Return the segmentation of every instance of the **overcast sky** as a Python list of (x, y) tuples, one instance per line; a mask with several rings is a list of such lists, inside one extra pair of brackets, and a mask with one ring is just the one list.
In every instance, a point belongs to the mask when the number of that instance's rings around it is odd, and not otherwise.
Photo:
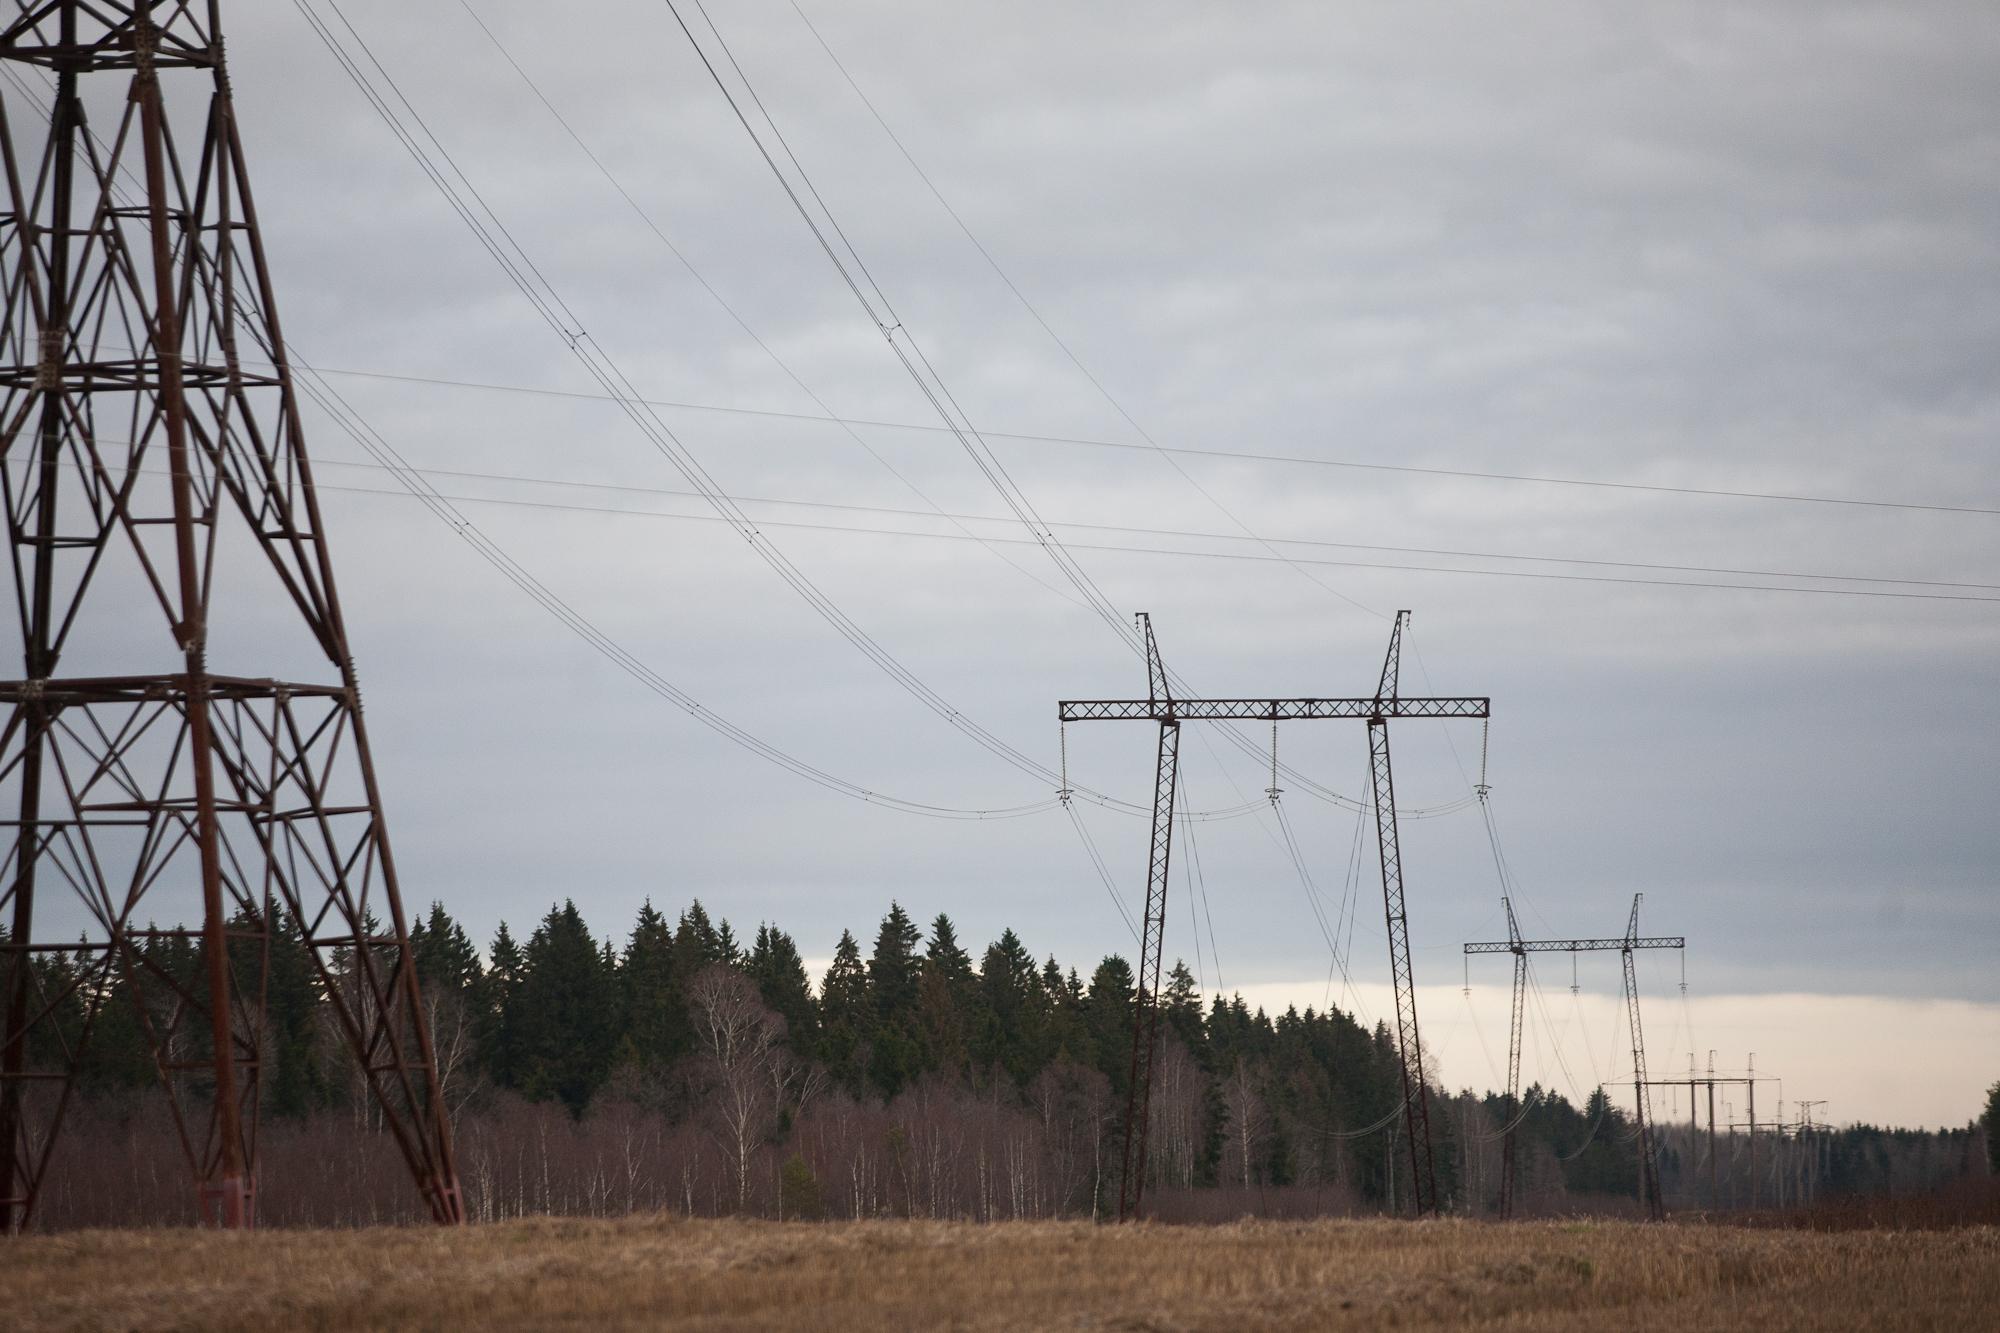
[[(716, 0), (709, 13), (876, 283), (1011, 476), (1119, 612), (1150, 611), (1169, 662), (1200, 690), (1226, 696), (1369, 693), (1396, 608), (1414, 610), (1405, 691), (1491, 695), (1491, 805), (1531, 934), (1616, 935), (1638, 891), (1646, 929), (1689, 937), (1678, 1046), (1743, 1065), (1761, 996), (1787, 994), (1794, 1068), (1812, 1063), (1833, 1116), (1961, 1121), (1993, 1075), (2000, 821), (1994, 820), (2000, 638), (2000, 17), (1990, 5), (1008, 6), (996, 9), (802, 1), (807, 16), (1006, 275), (1124, 410), (1098, 391), (953, 222), (785, 0)], [(1074, 596), (939, 420), (799, 218), (662, 2), (623, 0), (580, 8), (473, 0), (474, 8), (631, 198), (610, 183), (459, 5), (343, 0), (340, 8), (591, 338), (650, 399), (815, 416), (900, 426), (660, 408), (681, 442), (848, 615), (963, 714), (1053, 767), (1057, 699), (1144, 695), (1141, 664)], [(641, 900), (786, 926), (814, 960), (899, 900), (921, 921), (948, 911), (975, 948), (1005, 928), (1083, 970), (1133, 941), (1061, 812), (993, 823), (941, 822), (859, 804), (771, 767), (647, 691), (545, 614), (407, 497), (316, 409), (307, 417), (407, 898), (443, 900), (483, 941), (503, 917), (519, 932), (564, 896), (621, 939)], [(433, 478), (486, 534), (653, 670), (768, 742), (863, 786), (949, 807), (1014, 807), (1051, 794), (923, 709), (836, 634), (725, 526), (694, 500), (655, 446), (606, 401), (328, 373), (356, 410), (418, 468), (536, 479)], [(320, 368), (588, 395), (601, 392), (428, 182), (291, 5), (231, 6), (236, 97), (289, 337)], [(1167, 946), (1216, 984), (1323, 1001), (1330, 951), (1272, 820), (1262, 813), (1195, 826), (1200, 882), (1174, 881)], [(1495, 1020), (1457, 996), (1461, 942), (1505, 934), (1487, 828), (1472, 808), (1403, 826), (1416, 970), (1440, 995), (1425, 1035)], [(1362, 992), (1388, 978), (1372, 844), (1350, 877), (1357, 816), (1292, 784), (1284, 806)], [(1829, 1047), (1949, 1010), (1986, 1059), (1888, 1073), (1932, 1095), (1869, 1101), (1881, 1076), (1827, 1064)], [(1479, 723), (1398, 725), (1398, 797), (1413, 810), (1453, 804), (1480, 776)], [(1134, 802), (1150, 799), (1150, 727), (1072, 725), (1070, 779)], [(1191, 806), (1217, 810), (1261, 795), (1269, 774), (1214, 732), (1191, 727), (1182, 748)], [(1364, 729), (1331, 721), (1288, 728), (1281, 757), (1344, 795), (1365, 788)], [(1082, 813), (1132, 913), (1144, 883), (1144, 821), (1090, 805)], [(1516, 474), (1947, 507), (1826, 504), (1424, 475), (1326, 463)], [(949, 535), (935, 504), (991, 542), (784, 527), (793, 522)], [(1678, 1007), (1679, 960), (1657, 954), (1641, 970), (1647, 993)], [(1319, 462), (1158, 455), (1122, 413), (1162, 445)], [(1585, 992), (1616, 991), (1614, 955), (1581, 969)], [(1891, 596), (1654, 585), (1643, 580), (1770, 585)], [(217, 669), (266, 674), (249, 635)], [(1570, 977), (1540, 976), (1559, 1009)]]

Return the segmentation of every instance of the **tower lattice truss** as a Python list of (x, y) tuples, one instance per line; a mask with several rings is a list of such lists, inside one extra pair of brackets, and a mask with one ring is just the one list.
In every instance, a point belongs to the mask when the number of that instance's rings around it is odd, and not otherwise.
[(15, 2), (0, 39), (8, 80), (0, 121), (6, 192), (0, 223), (0, 474), (21, 640), (22, 678), (1, 682), (0, 813), (7, 816), (0, 907), (0, 1216), (14, 1230), (31, 1216), (95, 1035), (136, 1032), (157, 1067), (205, 1215), (227, 1226), (253, 1221), (259, 1092), (271, 1046), (263, 1005), (274, 917), (301, 931), (326, 1000), (380, 1119), (439, 1221), (462, 1217), (449, 1134), (361, 709), (224, 62), (217, 3)]

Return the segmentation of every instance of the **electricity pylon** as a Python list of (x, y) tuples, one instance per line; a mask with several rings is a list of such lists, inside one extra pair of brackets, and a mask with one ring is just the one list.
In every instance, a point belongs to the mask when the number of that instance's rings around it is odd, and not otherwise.
[(48, 90), (46, 131), (0, 112), (6, 203), (0, 218), (0, 474), (21, 630), (23, 678), (1, 683), (0, 802), (15, 809), (0, 898), (0, 1224), (18, 1231), (31, 1216), (81, 1063), (112, 995), (120, 993), (162, 1083), (205, 1217), (228, 1228), (253, 1225), (259, 1089), (265, 1050), (264, 990), (274, 912), (296, 922), (342, 1037), (435, 1219), (463, 1220), (451, 1140), (349, 651), (225, 66), (218, 0), (25, 0), (0, 32), (0, 53), (25, 87)]
[(1135, 1217), (1140, 1207), (1146, 1158), (1151, 1072), (1157, 1039), (1159, 979), (1178, 764), (1179, 725), (1185, 720), (1290, 721), (1353, 719), (1367, 722), (1386, 918), (1397, 1007), (1399, 1048), (1414, 1210), (1419, 1216), (1436, 1211), (1435, 1172), (1411, 964), (1387, 725), (1389, 718), (1488, 718), (1491, 702), (1485, 697), (1402, 697), (1399, 693), (1400, 646), (1409, 611), (1398, 611), (1376, 693), (1366, 698), (1175, 699), (1146, 612), (1137, 615), (1147, 658), (1149, 697), (1143, 700), (1064, 701), (1058, 704), (1060, 721), (1145, 720), (1160, 726), (1144, 923), (1142, 930), (1120, 1194), (1120, 1219)]
[(1509, 1041), (1509, 1065), (1506, 1112), (1510, 1119), (1503, 1141), (1502, 1218), (1513, 1216), (1515, 1197), (1515, 1135), (1518, 1128), (1519, 1077), (1528, 953), (1546, 952), (1619, 951), (1623, 956), (1624, 982), (1634, 1059), (1636, 1122), (1640, 1152), (1640, 1195), (1652, 1218), (1659, 1221), (1665, 1215), (1658, 1174), (1657, 1149), (1651, 1131), (1646, 1101), (1648, 1085), (1633, 952), (1646, 949), (1684, 949), (1685, 937), (1639, 937), (1636, 929), (1641, 895), (1635, 894), (1627, 931), (1623, 937), (1584, 939), (1524, 940), (1520, 936), (1510, 900), (1503, 895), (1509, 938), (1504, 941), (1468, 942), (1463, 947), (1464, 955), (1507, 953), (1514, 955), (1514, 982)]
[[(1502, 1143), (1502, 1166), (1501, 1217), (1510, 1220), (1514, 1211), (1516, 1169), (1516, 1133), (1521, 1116), (1519, 1084), (1527, 975), (1526, 942), (1522, 940), (1510, 899), (1503, 894), (1502, 900), (1508, 931), (1507, 949), (1514, 957), (1507, 1077), (1503, 1113), (1506, 1117)], [(1469, 944), (1464, 948), (1467, 954), (1490, 951), (1483, 945), (1477, 949)]]

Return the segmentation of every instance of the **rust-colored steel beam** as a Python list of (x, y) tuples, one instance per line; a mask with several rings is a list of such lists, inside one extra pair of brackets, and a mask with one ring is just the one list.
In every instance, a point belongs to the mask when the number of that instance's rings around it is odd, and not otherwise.
[[(107, 1002), (130, 1003), (166, 1093), (204, 1218), (228, 1228), (253, 1225), (269, 929), (277, 911), (297, 920), (337, 1025), (434, 1218), (463, 1221), (451, 1141), (349, 651), (225, 66), (217, 2), (39, 0), (0, 26), (0, 58), (23, 67), (26, 86), (52, 85), (46, 128), (0, 111), (0, 284), (0, 480), (22, 637), (22, 678), (0, 682), (0, 806), (11, 807), (0, 904), (0, 1225), (13, 1232), (29, 1224), (90, 1039)], [(213, 596), (225, 564), (231, 591), (262, 580), (269, 605), (292, 608), (290, 629), (237, 637), (274, 662), (321, 662), (318, 680), (213, 670), (215, 616), (245, 607)], [(118, 674), (57, 674), (67, 653)], [(112, 109), (102, 131), (88, 123), (86, 103)]]

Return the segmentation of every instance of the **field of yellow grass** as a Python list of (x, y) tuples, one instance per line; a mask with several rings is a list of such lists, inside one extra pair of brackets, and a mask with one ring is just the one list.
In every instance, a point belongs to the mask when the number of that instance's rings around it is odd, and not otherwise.
[(653, 1218), (600, 1221), (531, 1220), (457, 1230), (270, 1231), (245, 1235), (184, 1230), (100, 1231), (0, 1240), (0, 1304), (13, 1328), (494, 1328), (676, 1326), (700, 1329), (1063, 1328), (1169, 1329), (1518, 1328), (1990, 1328), (2000, 1324), (2000, 1228), (1829, 1233), (1620, 1223), (1309, 1222), (1196, 1227), (922, 1223), (786, 1224)]

